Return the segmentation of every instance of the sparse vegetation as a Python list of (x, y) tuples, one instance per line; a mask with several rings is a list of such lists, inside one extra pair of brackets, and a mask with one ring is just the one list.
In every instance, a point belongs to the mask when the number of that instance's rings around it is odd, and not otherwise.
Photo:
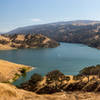
[(17, 73), (16, 73), (15, 72), (15, 77), (11, 80), (16, 81), (21, 75)]
[[(42, 34), (51, 38), (55, 40), (60, 42), (75, 43), (80, 43), (85, 44), (92, 47), (99, 48), (100, 48), (100, 31), (99, 26), (100, 28), (100, 23), (96, 24), (97, 23), (93, 24), (81, 25), (82, 24), (78, 25), (80, 24), (73, 25), (73, 23), (76, 23), (78, 22), (76, 21), (77, 22), (72, 21), (72, 23), (71, 24), (67, 24), (70, 22), (67, 23), (67, 22), (62, 23), (64, 24), (58, 23), (56, 24), (55, 22), (55, 25), (48, 24), (44, 25), (40, 25), (42, 26), (39, 28), (38, 27), (40, 26), (36, 26), (30, 27), (28, 30), (26, 27), (21, 30), (18, 30), (18, 31), (16, 30), (11, 33), (19, 34), (19, 31), (20, 31), (20, 33), (25, 34), (33, 33), (35, 34), (39, 34), (43, 33)], [(78, 21), (79, 22), (77, 23), (81, 23), (81, 21)], [(83, 22), (84, 24), (84, 21)]]
[(87, 76), (89, 82), (89, 76), (91, 75), (95, 75), (99, 77), (100, 79), (100, 65), (95, 65), (97, 66), (92, 66), (86, 67), (81, 70), (80, 69), (79, 75), (86, 76)]
[(45, 76), (47, 77), (47, 81), (63, 81), (65, 79), (65, 75), (58, 70), (55, 70), (50, 72)]
[(31, 67), (20, 64), (17, 64), (3, 60), (0, 60), (0, 82), (9, 82), (7, 81), (11, 82), (15, 81), (17, 79), (22, 75), (25, 75), (23, 74), (31, 70), (32, 68)]
[(27, 69), (26, 68), (22, 68), (19, 70), (21, 73), (22, 74), (26, 74)]
[(70, 77), (68, 75), (67, 77), (66, 75), (65, 80), (70, 81)]
[(51, 39), (41, 34), (35, 34), (37, 35), (31, 34), (26, 35), (22, 34), (15, 34), (11, 35), (7, 35), (9, 36), (1, 35), (0, 36), (0, 46), (1, 44), (0, 49), (7, 49), (7, 48), (12, 49), (16, 49), (19, 48), (17, 49), (28, 48), (53, 48), (59, 46), (59, 43), (54, 40)]
[(85, 76), (79, 75), (74, 75), (73, 78), (73, 80), (77, 80), (75, 81), (80, 80), (81, 81), (84, 77)]
[(100, 71), (100, 65), (95, 65), (97, 66), (92, 66), (84, 68), (80, 71), (78, 75), (72, 77), (74, 78), (69, 77), (71, 76), (66, 76), (61, 72), (59, 70), (55, 70), (47, 73), (45, 77), (46, 78), (44, 78), (37, 74), (34, 74), (28, 82), (21, 84), (21, 87), (19, 87), (27, 90), (32, 91), (33, 91), (39, 94), (51, 94), (56, 92), (67, 91), (81, 91), (79, 90), (84, 91), (99, 91), (100, 89), (99, 90), (100, 85), (99, 87), (100, 82), (99, 78), (96, 77), (97, 74), (97, 77)]

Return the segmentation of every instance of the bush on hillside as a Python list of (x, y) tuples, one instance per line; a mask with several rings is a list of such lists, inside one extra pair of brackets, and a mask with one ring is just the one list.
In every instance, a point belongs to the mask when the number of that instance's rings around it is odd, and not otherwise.
[(47, 76), (46, 74), (47, 80), (48, 81), (62, 81), (66, 79), (64, 78), (66, 78), (64, 74), (58, 70), (53, 70), (55, 71), (48, 72)]
[(82, 69), (79, 73), (81, 75), (99, 75), (100, 77), (100, 65), (95, 65), (97, 66), (90, 66)]
[(33, 83), (37, 83), (37, 82), (42, 80), (44, 78), (39, 74), (36, 73), (32, 75), (30, 81)]
[(74, 77), (73, 75), (73, 80), (77, 80), (75, 81), (80, 80), (81, 80), (85, 77), (81, 75), (75, 75)]
[(71, 79), (69, 78), (71, 77), (67, 76), (64, 78), (68, 81)]

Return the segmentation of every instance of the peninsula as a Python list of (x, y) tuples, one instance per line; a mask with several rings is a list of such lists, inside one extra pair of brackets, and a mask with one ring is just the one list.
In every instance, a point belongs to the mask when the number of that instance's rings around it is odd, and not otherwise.
[(54, 40), (51, 39), (46, 36), (45, 36), (41, 34), (34, 35), (32, 34), (26, 34), (28, 35), (21, 34), (17, 34), (19, 35), (13, 34), (15, 35), (0, 35), (0, 50), (16, 49), (31, 48), (53, 48), (59, 46), (59, 43)]

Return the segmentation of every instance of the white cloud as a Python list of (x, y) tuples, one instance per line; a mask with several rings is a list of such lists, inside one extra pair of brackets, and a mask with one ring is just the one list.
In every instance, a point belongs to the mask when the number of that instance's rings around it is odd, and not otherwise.
[(38, 18), (32, 18), (32, 20), (31, 18), (32, 22), (41, 22), (42, 20)]

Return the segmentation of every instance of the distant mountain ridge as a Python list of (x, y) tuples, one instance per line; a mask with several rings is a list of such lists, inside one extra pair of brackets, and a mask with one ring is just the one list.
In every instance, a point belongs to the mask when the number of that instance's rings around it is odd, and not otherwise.
[(100, 21), (84, 20), (77, 20), (73, 21), (68, 21), (58, 22), (45, 24), (35, 25), (28, 26), (22, 27), (17, 28), (7, 33), (12, 34), (17, 34), (22, 33), (27, 34), (27, 32), (33, 33), (32, 32), (34, 33), (35, 29), (38, 29), (50, 27), (54, 27), (68, 25), (73, 25), (80, 26), (84, 25), (82, 26), (87, 25), (89, 25), (100, 24)]
[(7, 33), (12, 34), (42, 34), (51, 38), (59, 42), (75, 43), (80, 43), (85, 44), (92, 47), (99, 48), (100, 50), (100, 21), (83, 20), (82, 20), (78, 20), (76, 21), (60, 22), (45, 24), (41, 25), (37, 25), (31, 26), (23, 27), (13, 30)]

